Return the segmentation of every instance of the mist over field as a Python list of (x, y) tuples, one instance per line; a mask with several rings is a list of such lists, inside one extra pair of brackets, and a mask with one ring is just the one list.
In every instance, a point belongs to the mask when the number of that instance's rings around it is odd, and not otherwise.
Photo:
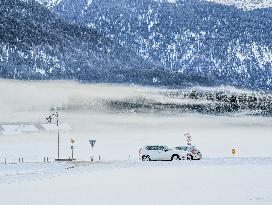
[[(132, 101), (136, 99), (143, 99), (148, 102), (155, 102), (165, 103), (174, 102), (178, 104), (184, 102), (184, 99), (172, 99), (161, 93), (172, 91), (160, 88), (133, 86), (125, 86), (110, 84), (83, 84), (66, 81), (53, 81), (49, 82), (37, 81), (30, 82), (1, 80), (0, 85), (1, 100), (0, 105), (1, 109), (0, 124), (29, 124), (46, 123), (46, 117), (50, 114), (53, 107), (59, 107), (60, 123), (66, 123), (71, 127), (70, 131), (61, 131), (61, 144), (62, 154), (68, 158), (70, 154), (69, 145), (71, 137), (77, 141), (77, 155), (84, 159), (88, 158), (89, 148), (88, 141), (91, 137), (97, 139), (97, 152), (107, 158), (124, 159), (130, 157), (138, 158), (138, 149), (145, 144), (149, 143), (174, 145), (186, 143), (185, 133), (191, 133), (195, 145), (201, 147), (206, 156), (230, 156), (230, 150), (237, 147), (239, 156), (269, 156), (272, 152), (269, 145), (271, 141), (272, 121), (270, 117), (253, 116), (240, 114), (230, 115), (208, 115), (191, 112), (176, 112), (176, 109), (169, 109), (165, 111), (163, 107), (158, 110), (147, 108), (114, 107), (108, 102), (117, 101)], [(8, 143), (18, 149), (8, 149), (5, 144), (0, 144), (0, 152), (2, 156), (6, 155), (16, 158), (20, 155), (27, 155), (31, 158), (40, 157), (49, 155), (53, 158), (55, 154), (56, 132), (47, 132), (43, 131), (36, 133), (25, 133), (21, 135), (0, 135), (1, 140)], [(41, 148), (28, 152), (27, 142), (37, 143)], [(117, 152), (104, 149), (109, 146), (123, 147)], [(193, 101), (188, 101), (190, 105)]]

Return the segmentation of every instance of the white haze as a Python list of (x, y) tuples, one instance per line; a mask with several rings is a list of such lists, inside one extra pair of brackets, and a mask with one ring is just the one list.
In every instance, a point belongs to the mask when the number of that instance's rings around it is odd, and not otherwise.
[[(203, 151), (205, 156), (210, 157), (231, 156), (231, 148), (237, 148), (239, 156), (272, 156), (271, 142), (272, 124), (271, 118), (257, 117), (234, 117), (193, 114), (179, 114), (171, 113), (167, 114), (153, 113), (117, 113), (106, 110), (97, 103), (90, 109), (76, 109), (76, 105), (82, 105), (82, 101), (93, 102), (112, 99), (130, 99), (141, 97), (164, 100), (159, 93), (165, 89), (135, 86), (129, 86), (98, 84), (82, 84), (74, 82), (61, 81), (55, 82), (33, 82), (0, 80), (0, 124), (19, 123), (42, 123), (46, 122), (45, 118), (50, 114), (49, 109), (53, 106), (57, 106), (65, 104), (75, 104), (75, 109), (67, 111), (60, 111), (60, 121), (67, 123), (72, 127), (72, 131), (61, 133), (61, 152), (63, 157), (68, 157), (70, 153), (70, 138), (76, 139), (76, 154), (82, 159), (88, 158), (90, 149), (88, 139), (93, 138), (97, 139), (97, 153), (106, 158), (117, 159), (127, 159), (130, 154), (133, 159), (137, 158), (139, 148), (145, 144), (153, 143), (157, 144), (161, 143), (173, 146), (186, 143), (184, 134), (190, 132), (193, 138), (193, 143)], [(18, 136), (8, 136), (0, 135), (0, 156), (8, 156), (12, 158), (17, 158), (22, 155), (32, 159), (45, 156), (56, 157), (56, 133), (41, 132), (34, 134), (26, 134)]]

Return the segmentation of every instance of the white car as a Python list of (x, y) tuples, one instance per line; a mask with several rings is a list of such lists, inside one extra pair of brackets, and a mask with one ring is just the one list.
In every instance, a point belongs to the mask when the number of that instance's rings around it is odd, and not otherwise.
[(191, 160), (198, 160), (202, 159), (202, 155), (201, 152), (194, 146), (188, 145), (186, 146), (181, 146), (175, 147), (176, 150), (181, 151), (187, 152), (187, 156), (188, 156), (187, 158)]
[(165, 145), (147, 145), (139, 150), (139, 156), (140, 160), (145, 161), (163, 161), (187, 159), (187, 152), (185, 152), (181, 150), (177, 150), (169, 147)]

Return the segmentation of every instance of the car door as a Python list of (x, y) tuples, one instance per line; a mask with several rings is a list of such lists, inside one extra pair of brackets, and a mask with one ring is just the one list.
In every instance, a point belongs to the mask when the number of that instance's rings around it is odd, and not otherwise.
[(189, 146), (187, 146), (186, 149), (187, 152), (191, 154), (192, 154), (192, 148)]
[(189, 153), (187, 150), (187, 147), (184, 146), (180, 146), (178, 150), (181, 158), (187, 158), (187, 157)]
[(160, 156), (159, 149), (158, 151), (159, 147), (160, 146), (152, 146), (150, 150), (149, 151), (149, 155), (152, 160), (159, 160)]
[(159, 150), (160, 160), (170, 160), (171, 158), (171, 152), (170, 148), (169, 148), (165, 146), (159, 146)]

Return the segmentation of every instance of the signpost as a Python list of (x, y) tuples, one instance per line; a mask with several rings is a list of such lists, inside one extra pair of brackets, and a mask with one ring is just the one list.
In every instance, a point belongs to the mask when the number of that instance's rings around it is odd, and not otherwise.
[(73, 161), (74, 159), (74, 148), (73, 144), (75, 143), (75, 140), (71, 139), (70, 141), (72, 145), (71, 146), (71, 157)]
[(96, 142), (96, 140), (89, 140), (89, 142), (92, 148), (91, 161), (95, 160), (94, 159), (94, 156), (93, 149)]
[(73, 149), (74, 151), (74, 146), (72, 144), (71, 146), (72, 158), (72, 160), (74, 160)]

